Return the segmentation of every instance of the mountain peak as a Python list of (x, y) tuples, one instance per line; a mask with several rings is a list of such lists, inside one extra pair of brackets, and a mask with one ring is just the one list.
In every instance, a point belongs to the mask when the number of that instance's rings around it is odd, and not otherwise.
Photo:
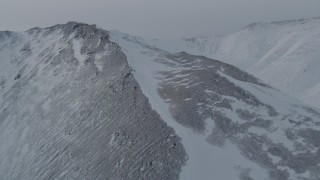
[(49, 34), (55, 31), (60, 31), (67, 37), (75, 33), (76, 34), (75, 38), (81, 38), (86, 39), (84, 38), (94, 37), (97, 33), (99, 36), (103, 36), (102, 39), (108, 39), (109, 37), (109, 32), (98, 28), (97, 27), (95, 24), (91, 25), (90, 25), (83, 23), (71, 21), (65, 24), (60, 24), (53, 26), (44, 28), (40, 28), (38, 27), (32, 28), (26, 31), (27, 33), (35, 35), (40, 33), (43, 32), (47, 32), (44, 34)]

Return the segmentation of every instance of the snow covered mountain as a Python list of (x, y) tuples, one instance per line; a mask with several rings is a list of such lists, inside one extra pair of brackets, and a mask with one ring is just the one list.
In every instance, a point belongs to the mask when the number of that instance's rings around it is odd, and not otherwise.
[(89, 25), (74, 23), (63, 24), (44, 29), (34, 28), (22, 33), (13, 33), (1, 32), (0, 53), (0, 76), (1, 80), (0, 97), (0, 179), (96, 179), (177, 179), (187, 157), (179, 138), (175, 135), (174, 130), (166, 125), (156, 112), (152, 110), (147, 100), (133, 76), (125, 56), (118, 45), (110, 41), (108, 32)]
[(176, 52), (185, 51), (192, 54), (202, 55), (222, 61), (236, 66), (252, 74), (275, 87), (297, 98), (307, 104), (311, 105), (320, 109), (320, 50), (320, 18), (314, 18), (310, 19), (294, 20), (269, 23), (254, 23), (235, 33), (225, 36), (203, 37), (198, 37), (183, 39), (171, 42), (151, 41), (149, 43), (166, 50), (170, 52)]
[(5, 179), (177, 179), (228, 179), (251, 180), (255, 179), (278, 180), (300, 179), (315, 180), (320, 179), (320, 113), (268, 85), (251, 75), (233, 66), (202, 56), (191, 55), (184, 52), (178, 53), (170, 53), (143, 42), (140, 38), (117, 32), (108, 32), (89, 25), (73, 23), (45, 28), (34, 28), (22, 33), (0, 32), (0, 75), (1, 81), (0, 98), (0, 176)]

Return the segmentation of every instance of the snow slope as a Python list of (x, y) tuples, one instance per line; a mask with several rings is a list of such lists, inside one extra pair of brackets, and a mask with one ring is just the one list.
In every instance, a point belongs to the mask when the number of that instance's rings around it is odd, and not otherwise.
[(111, 34), (111, 40), (119, 44), (127, 56), (129, 64), (134, 70), (134, 75), (154, 109), (159, 113), (163, 120), (176, 131), (177, 135), (181, 137), (188, 157), (187, 165), (182, 168), (181, 179), (270, 179), (275, 180), (298, 179), (319, 179), (320, 148), (315, 137), (320, 137), (320, 114), (310, 108), (300, 105), (300, 102), (270, 87), (254, 77), (230, 65), (200, 56), (190, 55), (184, 52), (172, 54), (143, 42), (141, 38), (114, 31)]
[(252, 74), (266, 82), (302, 101), (307, 104), (320, 108), (320, 50), (320, 18), (285, 21), (269, 23), (254, 23), (235, 33), (224, 36), (202, 37), (197, 37), (178, 40), (172, 40), (172, 42), (166, 42), (154, 40), (147, 43), (171, 52), (176, 52), (185, 51), (192, 54), (202, 55), (234, 65)]

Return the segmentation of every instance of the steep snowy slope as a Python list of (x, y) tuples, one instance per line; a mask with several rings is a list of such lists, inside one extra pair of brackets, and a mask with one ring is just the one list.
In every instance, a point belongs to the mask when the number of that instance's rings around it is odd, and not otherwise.
[(250, 25), (236, 33), (220, 37), (217, 36), (208, 38), (204, 37), (198, 37), (180, 40), (173, 42), (149, 41), (149, 43), (166, 50), (170, 52), (176, 52), (185, 51), (193, 54), (204, 55), (211, 58), (217, 59), (236, 66), (252, 74), (268, 83), (297, 98), (310, 105), (320, 108), (320, 50), (320, 18), (314, 18), (313, 19), (286, 21), (270, 23), (257, 23)]
[(187, 165), (182, 168), (181, 179), (239, 179), (243, 180), (264, 179), (280, 180), (295, 179), (304, 179), (315, 180), (320, 178), (320, 145), (318, 141), (320, 137), (320, 114), (311, 108), (299, 105), (299, 102), (272, 88), (250, 75), (230, 65), (200, 56), (195, 56), (184, 53), (171, 54), (142, 42), (140, 38), (117, 32), (111, 32), (111, 40), (119, 44), (127, 56), (129, 64), (135, 70), (134, 75), (138, 81), (144, 93), (149, 99), (152, 106), (160, 115), (176, 132), (182, 139), (188, 158)]
[(109, 35), (107, 31), (97, 29), (93, 26), (75, 23), (70, 23), (43, 29), (34, 28), (26, 32), (18, 33), (0, 32), (0, 75), (1, 81), (0, 98), (0, 179), (28, 180), (41, 179), (125, 179), (177, 179), (187, 157), (178, 137), (174, 133), (173, 129), (168, 127), (156, 112), (152, 111), (147, 99), (142, 93), (138, 84), (132, 75), (125, 56), (118, 45), (109, 41)]

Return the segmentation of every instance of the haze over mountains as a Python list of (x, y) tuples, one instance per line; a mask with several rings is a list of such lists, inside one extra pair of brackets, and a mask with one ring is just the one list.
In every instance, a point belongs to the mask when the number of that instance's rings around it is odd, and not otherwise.
[[(33, 28), (25, 32), (0, 32), (0, 172), (1, 177), (5, 179), (233, 179), (246, 180), (259, 179), (282, 180), (296, 179), (313, 180), (320, 179), (320, 112), (304, 104), (244, 71), (246, 66), (237, 67), (224, 63), (236, 64), (233, 58), (243, 50), (243, 63), (251, 62), (256, 66), (260, 65), (253, 60), (256, 55), (244, 53), (246, 47), (251, 54), (251, 41), (237, 46), (238, 41), (227, 41), (228, 37), (219, 37), (218, 44), (235, 45), (230, 48), (222, 48), (233, 53), (228, 61), (223, 58), (223, 62), (194, 54), (204, 54), (212, 57), (224, 51), (210, 51), (214, 40), (196, 38), (173, 42), (151, 41), (119, 32), (102, 30), (93, 25), (71, 22), (46, 28)], [(318, 19), (307, 21), (296, 21), (280, 24), (269, 24), (273, 29), (295, 23), (297, 29)], [(251, 35), (250, 31), (262, 31), (264, 25), (255, 24), (241, 31), (239, 37)], [(314, 32), (311, 25), (304, 28)], [(306, 63), (317, 62), (314, 58)], [(290, 65), (291, 59), (284, 62)], [(257, 54), (262, 55), (257, 47)]]

